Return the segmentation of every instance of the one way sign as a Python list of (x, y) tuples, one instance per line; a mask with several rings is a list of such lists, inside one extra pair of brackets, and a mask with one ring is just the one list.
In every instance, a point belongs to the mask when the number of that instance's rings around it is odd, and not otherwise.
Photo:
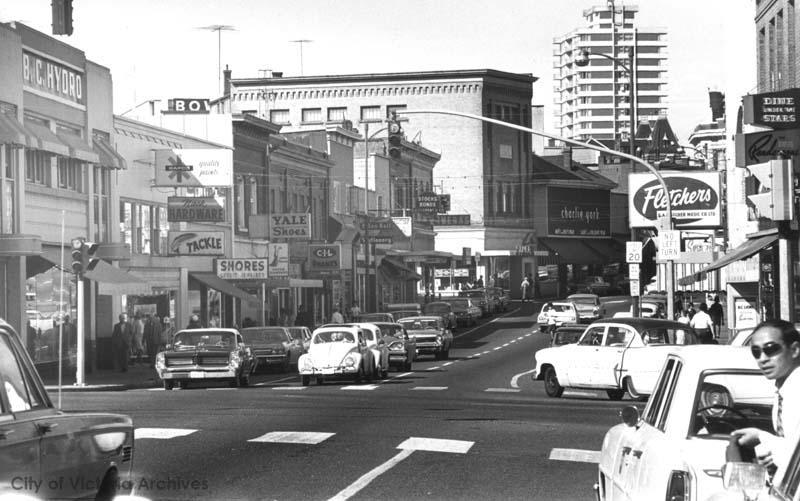
[(155, 184), (159, 186), (182, 187), (195, 187), (199, 186), (216, 187), (232, 186), (232, 175), (233, 167), (232, 150), (223, 148), (209, 148), (207, 149), (164, 149), (155, 151)]

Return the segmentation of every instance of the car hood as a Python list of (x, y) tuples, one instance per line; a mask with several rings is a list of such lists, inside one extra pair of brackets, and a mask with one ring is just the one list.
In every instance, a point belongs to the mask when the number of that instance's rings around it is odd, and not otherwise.
[(250, 344), (251, 348), (256, 349), (270, 349), (283, 348), (285, 343), (278, 342), (251, 342)]
[(575, 303), (575, 306), (578, 311), (592, 311), (596, 308), (598, 308), (594, 305), (590, 304)]
[(342, 360), (350, 353), (358, 353), (358, 346), (352, 343), (341, 343), (331, 342), (312, 345), (308, 351), (308, 356), (315, 362), (327, 362), (329, 361), (338, 363)]
[(209, 354), (218, 354), (227, 356), (231, 351), (235, 351), (235, 348), (227, 348), (223, 349), (219, 348), (211, 349), (201, 348), (197, 349), (168, 350), (164, 352), (166, 357), (173, 358), (190, 358), (199, 353), (204, 355)]
[(435, 335), (443, 333), (439, 330), (433, 329), (422, 329), (420, 330), (408, 330), (407, 332), (410, 337), (418, 336), (423, 335)]

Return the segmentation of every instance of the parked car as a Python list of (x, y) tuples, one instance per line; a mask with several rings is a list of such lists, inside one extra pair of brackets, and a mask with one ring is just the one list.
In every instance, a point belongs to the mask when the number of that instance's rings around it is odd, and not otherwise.
[(456, 317), (457, 325), (474, 326), (478, 320), (482, 315), (482, 311), (478, 306), (474, 304), (471, 298), (460, 298), (449, 298), (445, 301), (450, 304)]
[(723, 490), (723, 472), (721, 467), (725, 462), (727, 446), (733, 430), (751, 426), (772, 432), (772, 400), (775, 386), (762, 375), (749, 351), (738, 347), (699, 345), (701, 346), (670, 347), (653, 392), (642, 413), (634, 405), (623, 410), (623, 423), (612, 427), (605, 435), (600, 453), (596, 494), (601, 501), (666, 499), (707, 500), (711, 494)]
[(459, 291), (458, 296), (471, 298), (476, 305), (480, 308), (483, 316), (487, 316), (493, 314), (496, 310), (496, 302), (495, 298), (487, 293), (486, 289), (480, 288), (482, 289), (472, 289)]
[(504, 289), (500, 287), (487, 287), (486, 290), (495, 298), (495, 302), (499, 311), (506, 312), (511, 303), (510, 291)]
[(456, 315), (451, 304), (444, 301), (436, 301), (424, 305), (423, 310), (423, 315), (434, 316), (440, 316), (444, 320), (445, 324), (449, 329), (454, 330), (457, 324), (457, 320)]
[(395, 319), (393, 313), (362, 313), (359, 318), (359, 321), (364, 322), (368, 322), (372, 323), (379, 322), (394, 322)]
[[(0, 397), (0, 498), (17, 499), (89, 499), (112, 500), (122, 486), (130, 483), (134, 446), (134, 430), (131, 418), (125, 415), (99, 412), (63, 412), (55, 408), (33, 363), (16, 331), (8, 324), (0, 319)], [(34, 480), (39, 484), (23, 483), (25, 478)], [(69, 481), (83, 478), (87, 481)]]
[(353, 379), (359, 382), (373, 380), (375, 363), (372, 350), (367, 346), (362, 329), (353, 325), (331, 325), (316, 329), (312, 334), (311, 346), (307, 353), (301, 356), (298, 366), (303, 386), (309, 385), (311, 378), (315, 378), (317, 384), (322, 385), (326, 379), (342, 378)]
[(599, 318), (612, 318), (617, 312), (629, 312), (631, 308), (634, 298), (630, 296), (606, 296), (598, 298), (600, 303), (599, 314)]
[(363, 333), (366, 344), (372, 350), (375, 363), (374, 374), (378, 375), (382, 378), (387, 378), (389, 367), (389, 353), (388, 346), (384, 340), (380, 329), (376, 324), (360, 322), (360, 323), (352, 324), (361, 328)]
[(587, 327), (577, 344), (573, 344), (539, 350), (535, 355), (533, 379), (543, 381), (546, 393), (551, 397), (560, 397), (565, 387), (586, 388), (604, 390), (613, 401), (622, 399), (626, 391), (634, 398), (641, 398), (651, 394), (659, 371), (670, 350), (676, 345), (694, 344), (698, 342), (696, 333), (687, 325), (672, 321), (641, 318), (600, 319)]
[(435, 316), (421, 316), (417, 317), (411, 317), (402, 319), (398, 321), (405, 329), (409, 336), (415, 339), (416, 343), (416, 349), (418, 354), (433, 354), (437, 360), (449, 358), (449, 352), (453, 343), (453, 337), (451, 331), (447, 329), (441, 317)]
[(393, 319), (396, 320), (405, 316), (417, 316), (422, 314), (422, 308), (419, 303), (392, 303), (385, 305), (384, 309), (393, 315)]
[(537, 317), (537, 321), (540, 331), (544, 333), (550, 323), (549, 321), (552, 316), (554, 318), (556, 327), (566, 324), (577, 324), (579, 320), (579, 314), (576, 305), (570, 301), (548, 302), (543, 305), (539, 315)]
[(610, 283), (600, 276), (588, 276), (583, 282), (579, 284), (576, 292), (583, 292), (593, 294), (600, 296), (608, 294), (610, 287)]
[(311, 331), (308, 327), (302, 326), (292, 326), (287, 328), (292, 339), (300, 342), (303, 348), (303, 353), (307, 352), (310, 346), (311, 336)]
[(251, 376), (258, 364), (250, 347), (246, 345), (242, 336), (236, 329), (222, 328), (203, 328), (201, 329), (186, 329), (177, 332), (167, 350), (159, 353), (156, 358), (156, 369), (165, 389), (171, 390), (177, 382), (183, 388), (188, 387), (189, 382), (228, 381), (231, 386), (247, 386)]
[(564, 325), (557, 328), (551, 339), (551, 346), (560, 346), (566, 344), (576, 344), (586, 328), (584, 325)]
[(590, 294), (582, 293), (580, 294), (574, 294), (567, 297), (567, 301), (570, 301), (574, 303), (578, 312), (579, 322), (583, 322), (590, 323), (600, 317), (600, 306), (599, 297), (595, 294)]
[(416, 340), (408, 335), (403, 326), (398, 323), (379, 322), (374, 324), (380, 328), (384, 341), (388, 347), (389, 365), (403, 371), (411, 371), (413, 362), (416, 358)]
[(258, 363), (256, 369), (273, 367), (278, 366), (285, 372), (297, 364), (300, 356), (304, 352), (302, 342), (298, 340), (293, 339), (287, 327), (267, 326), (265, 327), (250, 327), (239, 330), (245, 342), (249, 347)]

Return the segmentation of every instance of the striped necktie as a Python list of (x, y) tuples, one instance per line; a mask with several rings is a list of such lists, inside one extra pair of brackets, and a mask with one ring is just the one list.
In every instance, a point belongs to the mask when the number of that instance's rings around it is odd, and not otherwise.
[(781, 437), (784, 437), (784, 432), (782, 420), (782, 406), (783, 398), (780, 392), (778, 390), (777, 395), (778, 399), (777, 400), (777, 405), (776, 428), (776, 434)]

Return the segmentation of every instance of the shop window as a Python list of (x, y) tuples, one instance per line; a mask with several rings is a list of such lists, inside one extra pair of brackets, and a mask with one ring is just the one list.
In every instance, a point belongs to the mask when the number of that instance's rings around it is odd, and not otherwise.
[(154, 255), (169, 255), (168, 242), (168, 231), (167, 208), (163, 206), (155, 206), (153, 209), (153, 225), (151, 241), (152, 253)]
[(110, 188), (110, 172), (105, 168), (98, 166), (94, 166), (92, 172), (93, 177), (94, 219), (94, 229), (92, 237), (93, 241), (110, 241), (110, 234), (107, 222), (111, 218), (109, 210), (110, 206), (109, 196)]
[(120, 202), (120, 234), (121, 241), (129, 247), (132, 253), (136, 251), (133, 246), (132, 229), (133, 231), (133, 204), (129, 202)]
[(64, 157), (58, 157), (57, 163), (58, 183), (59, 188), (80, 193), (84, 192), (83, 173), (83, 162), (78, 160)]
[(151, 207), (147, 205), (138, 205), (137, 215), (135, 228), (136, 246), (141, 254), (151, 254), (152, 224), (152, 218)]
[[(258, 214), (260, 205), (259, 200), (260, 191), (256, 177), (250, 177), (249, 180), (250, 193), (249, 202), (249, 214), (254, 215)], [(249, 228), (249, 222), (248, 225)]]
[(51, 155), (47, 153), (37, 150), (26, 149), (25, 155), (26, 167), (26, 182), (46, 186), (51, 186)]
[[(386, 110), (386, 118), (391, 119), (394, 113), (398, 113), (407, 109), (407, 105), (387, 105)], [(397, 114), (397, 121), (408, 121), (408, 117), (403, 115)]]
[(236, 227), (238, 231), (246, 231), (247, 229), (245, 218), (245, 201), (244, 178), (241, 176), (236, 176), (234, 187), (234, 196), (236, 211), (235, 210)]

